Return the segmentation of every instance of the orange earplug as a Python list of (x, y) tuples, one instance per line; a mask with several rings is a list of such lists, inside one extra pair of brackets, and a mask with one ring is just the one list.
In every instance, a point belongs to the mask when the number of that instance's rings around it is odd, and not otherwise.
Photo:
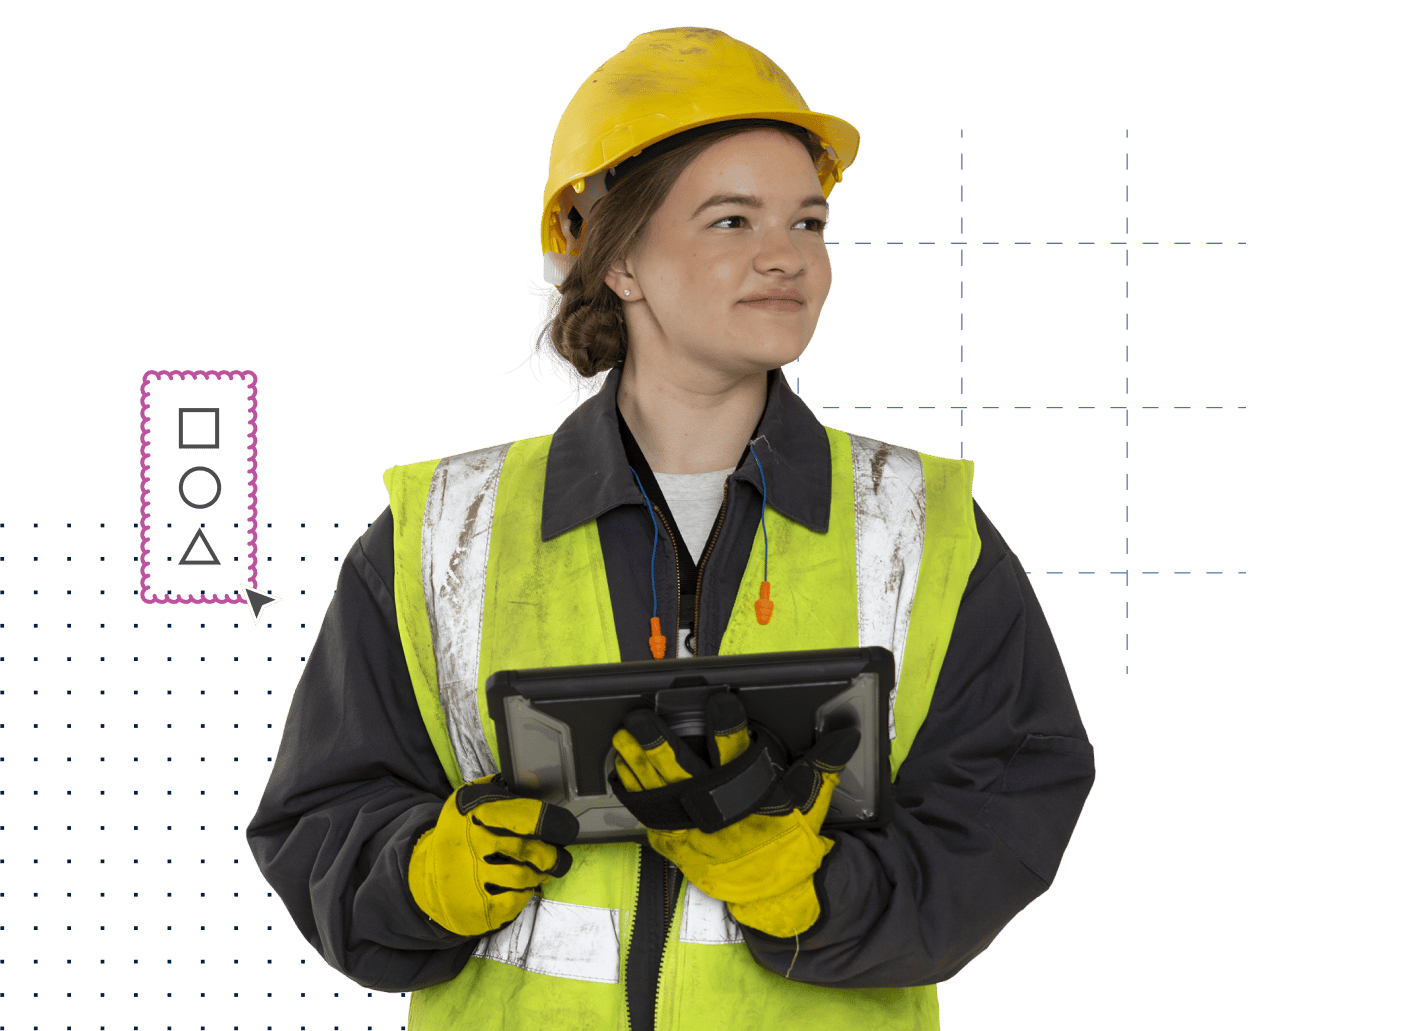
[(770, 585), (769, 581), (763, 581), (760, 586), (760, 597), (755, 603), (757, 620), (760, 625), (767, 625), (772, 617), (774, 605), (770, 598)]
[(655, 659), (663, 659), (666, 652), (666, 638), (661, 634), (659, 617), (651, 617), (651, 624), (652, 635), (649, 639), (650, 650)]

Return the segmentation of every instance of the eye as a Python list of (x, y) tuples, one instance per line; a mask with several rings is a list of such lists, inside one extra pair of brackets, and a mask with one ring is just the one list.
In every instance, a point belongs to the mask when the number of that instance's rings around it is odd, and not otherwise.
[(794, 225), (799, 227), (803, 227), (822, 234), (827, 225), (827, 220), (820, 218), (814, 217), (801, 220)]
[[(815, 233), (820, 233), (829, 227), (825, 219), (800, 219), (804, 222), (810, 222), (815, 223)], [(745, 223), (746, 217), (743, 215), (728, 215), (721, 219), (717, 219), (712, 226), (719, 226), (724, 222), (734, 222), (738, 219)]]
[[(730, 228), (740, 228), (747, 224), (746, 218), (741, 215), (732, 215), (720, 219), (713, 223), (711, 227)], [(726, 225), (726, 223), (734, 223), (734, 225)]]

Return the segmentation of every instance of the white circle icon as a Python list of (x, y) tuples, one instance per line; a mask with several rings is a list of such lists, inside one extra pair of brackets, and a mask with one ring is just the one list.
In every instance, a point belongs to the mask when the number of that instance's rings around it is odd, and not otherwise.
[(203, 509), (210, 507), (217, 501), (222, 491), (222, 485), (218, 476), (213, 470), (202, 466), (189, 468), (182, 476), (178, 485), (178, 491), (183, 501), (192, 508)]

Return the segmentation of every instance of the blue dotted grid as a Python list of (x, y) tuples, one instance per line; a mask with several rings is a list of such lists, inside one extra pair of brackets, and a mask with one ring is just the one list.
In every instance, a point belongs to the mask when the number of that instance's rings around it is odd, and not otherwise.
[[(1016, 246), (1032, 246), (1038, 243), (1047, 246), (1092, 246), (1099, 244), (1126, 247), (1124, 262), (1126, 269), (1130, 264), (1130, 249), (1134, 246), (1191, 246), (1193, 241), (1130, 240), (1130, 221), (1127, 208), (1122, 230), (1126, 240), (1049, 240), (1045, 241), (1015, 240), (1011, 241), (989, 240), (971, 241), (965, 238), (965, 216), (958, 216), (958, 233), (961, 239), (947, 241), (948, 246), (957, 247), (957, 267), (961, 270), (958, 282), (958, 295), (961, 300), (965, 298), (964, 249), (968, 246), (999, 246), (1006, 243)], [(1126, 465), (1124, 474), (1126, 535), (1124, 539), (1124, 551), (1128, 559), (1130, 552), (1130, 405), (1112, 405), (1103, 407), (1124, 411), (1124, 454)], [(1124, 287), (1126, 307), (1123, 317), (1124, 332), (1130, 333), (1130, 280), (1127, 272)], [(1129, 371), (1130, 346), (1128, 337), (1123, 351), (1126, 370), (1123, 389), (1127, 399), (1131, 391)], [(1128, 148), (1124, 154), (1124, 169), (1128, 177), (1124, 187), (1124, 203), (1130, 204), (1129, 187), (1130, 154)], [(886, 245), (897, 246), (909, 243), (926, 246), (937, 246), (937, 240), (885, 241)], [(980, 405), (980, 410), (1029, 409), (1035, 406), (1019, 405)], [(822, 410), (840, 410), (846, 407), (856, 410), (871, 410), (871, 405), (821, 405)], [(948, 407), (957, 413), (959, 427), (965, 427), (964, 412), (971, 406), (956, 405)], [(1146, 410), (1167, 407), (1177, 411), (1193, 410), (1196, 406), (1182, 405), (1168, 406), (1147, 405), (1139, 407)], [(1144, 571), (1140, 575), (1190, 575), (1190, 571)], [(1131, 570), (1104, 571), (1125, 578), (1125, 587), (1129, 587)], [(964, 365), (966, 346), (962, 341), (957, 344), (958, 364)], [(1051, 410), (1075, 407), (1079, 410), (1096, 410), (1097, 406), (1039, 406)], [(1203, 405), (1198, 407), (1206, 411), (1233, 407), (1244, 411), (1245, 406)], [(965, 376), (957, 376), (957, 394), (963, 396), (966, 392)], [(960, 311), (955, 329), (962, 334), (965, 329), (965, 313)], [(962, 206), (965, 200), (965, 187), (962, 179), (958, 184), (958, 201)], [(1200, 241), (1203, 246), (1223, 246), (1224, 240)], [(1126, 653), (1130, 648), (1129, 623), (1123, 640)], [(961, 149), (958, 159), (961, 177), (964, 171), (964, 153)], [(854, 246), (870, 246), (874, 241), (850, 241)], [(1224, 575), (1224, 570), (1202, 571), (1203, 575)], [(964, 440), (959, 440), (958, 456), (964, 458)], [(944, 406), (918, 405), (917, 409), (932, 410)], [(889, 410), (899, 410), (906, 406), (880, 406)], [(1130, 619), (1128, 600), (1124, 609), (1125, 619)], [(1064, 575), (1064, 571), (1046, 571), (1048, 575)], [(1093, 575), (1094, 571), (1077, 571), (1077, 575)], [(826, 241), (833, 246), (841, 246), (841, 241)], [(1237, 246), (1245, 246), (1247, 241), (1236, 241)], [(1128, 661), (1124, 668), (1128, 676), (1130, 669)], [(1245, 571), (1238, 570), (1235, 575), (1246, 575)], [(1125, 129), (1125, 139), (1129, 139), (1129, 130)], [(964, 140), (964, 132), (959, 130), (960, 139)]]

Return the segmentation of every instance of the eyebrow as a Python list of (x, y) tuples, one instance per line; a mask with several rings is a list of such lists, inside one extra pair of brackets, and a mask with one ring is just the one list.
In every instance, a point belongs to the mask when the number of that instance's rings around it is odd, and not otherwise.
[[(693, 213), (693, 218), (709, 207), (735, 205), (761, 209), (764, 205), (760, 200), (751, 195), (745, 194), (719, 194), (713, 196), (699, 206)], [(814, 195), (801, 202), (800, 207), (822, 206), (826, 213), (829, 209), (828, 201), (821, 195)]]

